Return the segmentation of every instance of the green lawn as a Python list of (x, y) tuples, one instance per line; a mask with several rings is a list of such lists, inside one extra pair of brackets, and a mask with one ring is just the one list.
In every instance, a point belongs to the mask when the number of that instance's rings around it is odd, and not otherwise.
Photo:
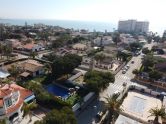
[(39, 76), (31, 79), (26, 82), (37, 82), (41, 84), (48, 84), (52, 83), (52, 77), (51, 79), (50, 75), (41, 75), (43, 76)]
[(77, 102), (78, 98), (78, 96), (79, 95), (75, 94), (74, 95), (70, 97), (65, 101), (68, 103), (72, 105), (73, 105)]

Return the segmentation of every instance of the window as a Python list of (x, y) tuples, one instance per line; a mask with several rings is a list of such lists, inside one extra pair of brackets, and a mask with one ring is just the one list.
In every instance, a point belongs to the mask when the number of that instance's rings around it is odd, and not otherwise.
[(5, 103), (6, 107), (10, 107), (12, 105), (12, 101), (11, 97), (6, 99), (5, 98)]
[(12, 99), (14, 103), (17, 102), (19, 94), (17, 93), (19, 92), (14, 92), (12, 96)]

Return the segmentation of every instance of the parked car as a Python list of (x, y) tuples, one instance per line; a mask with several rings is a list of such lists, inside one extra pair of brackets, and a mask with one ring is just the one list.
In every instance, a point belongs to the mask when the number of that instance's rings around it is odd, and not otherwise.
[(103, 112), (101, 111), (99, 111), (96, 116), (96, 117), (98, 120), (99, 121), (100, 121), (103, 115)]
[(126, 74), (126, 70), (124, 70), (123, 69), (122, 74)]
[(123, 82), (123, 83), (124, 88), (127, 84), (126, 82)]
[(131, 67), (128, 65), (126, 65), (126, 68), (129, 69)]
[(120, 91), (118, 90), (117, 89), (114, 93), (114, 95), (120, 95)]

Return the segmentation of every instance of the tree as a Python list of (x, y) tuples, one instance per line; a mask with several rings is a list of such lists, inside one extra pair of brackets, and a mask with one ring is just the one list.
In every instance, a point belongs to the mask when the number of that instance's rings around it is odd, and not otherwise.
[(141, 49), (142, 47), (141, 43), (137, 42), (134, 42), (129, 44), (130, 48), (131, 51), (134, 52)]
[(52, 109), (54, 110), (50, 111), (44, 118), (43, 121), (37, 121), (36, 124), (74, 124), (78, 123), (76, 121), (76, 119), (72, 110), (70, 109), (72, 108), (66, 107), (65, 107), (60, 110)]
[(12, 48), (6, 45), (4, 45), (3, 47), (3, 51), (5, 52), (3, 52), (6, 57), (7, 55), (7, 58), (8, 60), (12, 52)]
[(0, 44), (0, 49), (1, 58), (2, 60), (3, 51), (4, 53), (3, 49), (3, 46), (4, 45)]
[(44, 67), (45, 72), (48, 74), (52, 72), (51, 69), (52, 69), (50, 64), (48, 63), (46, 63)]
[(149, 44), (151, 43), (153, 38), (151, 37), (153, 36), (149, 36), (148, 35), (147, 40)]
[(58, 78), (62, 76), (62, 75), (66, 75), (72, 73), (73, 70), (81, 64), (82, 58), (80, 56), (73, 54), (69, 54), (63, 57), (56, 58), (53, 63), (51, 67), (52, 67), (52, 75), (56, 78)]
[(127, 61), (128, 59), (131, 55), (130, 53), (122, 52), (123, 51), (118, 51), (117, 55), (117, 59), (119, 59), (123, 61)]
[(142, 53), (147, 54), (149, 54), (151, 51), (147, 48), (143, 48), (142, 51)]
[(108, 87), (110, 82), (111, 82), (113, 83), (115, 79), (114, 80), (114, 75), (111, 74), (113, 73), (107, 72), (102, 72), (94, 71), (90, 71), (86, 73), (84, 77), (84, 81), (85, 81), (87, 86), (89, 90), (96, 92), (97, 94), (102, 90), (103, 90)]
[(156, 63), (154, 58), (152, 54), (148, 54), (144, 57), (143, 62), (143, 66), (145, 67), (145, 71), (149, 70), (148, 69), (153, 67), (155, 63)]
[(99, 54), (96, 54), (94, 57), (97, 62), (101, 63), (106, 57), (103, 53)]
[(153, 70), (149, 73), (149, 77), (152, 79), (157, 80), (161, 78), (162, 78), (162, 74), (155, 70)]
[(133, 74), (138, 75), (139, 74), (139, 70), (138, 69), (134, 69), (132, 72)]
[(148, 117), (152, 116), (156, 117), (155, 118), (153, 123), (155, 124), (159, 124), (158, 120), (160, 116), (162, 119), (166, 119), (165, 107), (164, 109), (164, 107), (160, 108), (156, 108), (158, 107), (154, 108), (153, 108), (149, 110), (150, 116)]
[(6, 119), (1, 119), (0, 122), (0, 124), (6, 124)]
[(38, 55), (37, 52), (32, 52), (34, 51), (30, 52), (30, 58), (35, 59), (36, 56)]
[(161, 41), (161, 37), (159, 35), (156, 35), (156, 37), (155, 35), (153, 39), (155, 43), (156, 41), (157, 43)]
[(116, 45), (120, 42), (121, 42), (120, 35), (120, 33), (116, 32), (113, 34), (113, 40)]
[(110, 118), (108, 119), (112, 119), (113, 122), (115, 118), (115, 117), (119, 111), (123, 111), (122, 110), (120, 107), (121, 103), (118, 99), (117, 101), (117, 97), (118, 96), (115, 95), (111, 96), (105, 97), (106, 101), (105, 105), (109, 112), (109, 116)]
[(16, 81), (20, 71), (18, 67), (15, 65), (11, 65), (11, 69), (10, 67), (8, 71), (10, 72), (10, 74), (15, 78), (15, 82)]
[(30, 119), (29, 121), (32, 121), (32, 110), (36, 108), (37, 108), (37, 104), (33, 102), (34, 103), (26, 104), (28, 103), (24, 103), (22, 108), (23, 112), (23, 117), (27, 116), (28, 115)]

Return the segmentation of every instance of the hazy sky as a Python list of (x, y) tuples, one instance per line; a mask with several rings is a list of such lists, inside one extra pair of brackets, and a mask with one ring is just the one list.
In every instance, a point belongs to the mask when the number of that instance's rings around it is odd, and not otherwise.
[(155, 31), (162, 30), (166, 29), (166, 15), (165, 17), (166, 9), (166, 0), (0, 0), (0, 18), (4, 18), (35, 19), (53, 19), (74, 20), (99, 21), (104, 22), (109, 22), (116, 23), (119, 19), (123, 20), (124, 19), (130, 19), (145, 20), (150, 22), (150, 29)]

